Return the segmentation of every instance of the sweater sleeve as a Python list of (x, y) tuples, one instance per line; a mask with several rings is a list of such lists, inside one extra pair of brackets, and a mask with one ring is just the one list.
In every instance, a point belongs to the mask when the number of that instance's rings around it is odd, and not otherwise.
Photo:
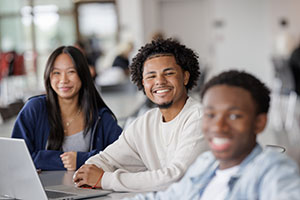
[[(142, 171), (131, 172), (123, 169), (119, 168), (113, 172), (104, 173), (103, 179), (102, 183), (104, 188), (111, 189), (118, 191), (155, 191), (162, 190), (166, 188), (171, 184), (179, 180), (184, 174), (190, 165), (197, 157), (200, 153), (206, 150), (206, 145), (202, 136), (198, 131), (200, 127), (199, 126), (199, 122), (196, 121), (189, 124), (190, 125), (187, 129), (184, 135), (179, 139), (181, 141), (176, 145), (178, 146), (175, 151), (175, 155), (171, 161), (166, 165), (156, 169), (146, 169)], [(151, 153), (151, 150), (148, 152)]]
[(102, 151), (98, 154), (89, 158), (86, 162), (86, 164), (94, 164), (99, 167), (103, 169), (106, 172), (113, 172), (117, 170), (118, 169), (122, 169), (126, 171), (126, 172), (130, 172), (141, 171), (146, 170), (146, 168), (139, 156), (138, 152), (129, 144), (129, 140), (127, 135), (125, 131), (123, 131), (118, 140), (117, 140), (112, 144), (107, 147), (104, 151)]
[(18, 115), (12, 132), (12, 138), (17, 138), (24, 139), (33, 161), (37, 169), (48, 170), (65, 170), (65, 169), (59, 155), (64, 152), (59, 151), (45, 150), (45, 148), (49, 132), (49, 126), (47, 123), (47, 117), (44, 105), (43, 103), (37, 100), (31, 100), (27, 102)]
[[(175, 155), (167, 165), (157, 168), (149, 167), (152, 162), (158, 162), (160, 161), (151, 159), (151, 154), (155, 154), (155, 150), (150, 148), (145, 147), (149, 142), (144, 138), (138, 138), (140, 133), (132, 134), (133, 129), (128, 128), (129, 130), (123, 132), (123, 133), (117, 141), (111, 145), (103, 152), (90, 159), (87, 163), (91, 164), (95, 164), (100, 167), (105, 171), (101, 182), (103, 189), (112, 189), (116, 191), (151, 191), (162, 190), (172, 183), (179, 180), (182, 177), (189, 166), (197, 157), (202, 152), (206, 150), (206, 144), (200, 131), (200, 122), (196, 119), (185, 124), (184, 131), (179, 139), (175, 152)], [(150, 159), (144, 158), (149, 155)], [(166, 157), (169, 155), (161, 155)]]
[[(206, 184), (203, 184), (207, 178), (206, 177), (211, 175), (211, 171), (210, 167), (216, 164), (214, 158), (210, 152), (206, 152), (201, 154), (198, 158), (189, 168), (181, 180), (171, 185), (166, 190), (157, 192), (152, 192), (144, 194), (138, 194), (133, 197), (129, 198), (125, 198), (124, 200), (163, 200), (186, 199), (198, 199), (200, 193), (205, 187)], [(199, 179), (205, 179), (199, 185), (198, 181)]]

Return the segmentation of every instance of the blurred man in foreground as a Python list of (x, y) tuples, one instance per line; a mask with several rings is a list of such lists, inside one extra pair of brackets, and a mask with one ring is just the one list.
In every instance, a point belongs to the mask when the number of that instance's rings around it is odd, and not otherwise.
[(263, 149), (256, 141), (257, 134), (261, 133), (265, 127), (267, 120), (267, 114), (270, 102), (269, 91), (266, 86), (253, 76), (245, 72), (233, 71), (227, 71), (211, 79), (204, 87), (202, 91), (201, 96), (204, 108), (204, 115), (202, 123), (202, 130), (211, 150), (201, 155), (189, 169), (181, 181), (171, 185), (165, 192), (150, 193), (145, 196), (139, 195), (132, 199), (166, 199), (225, 200), (250, 200), (254, 199), (267, 200), (299, 200), (300, 196), (300, 178), (298, 166), (293, 161), (283, 154), (267, 148)]

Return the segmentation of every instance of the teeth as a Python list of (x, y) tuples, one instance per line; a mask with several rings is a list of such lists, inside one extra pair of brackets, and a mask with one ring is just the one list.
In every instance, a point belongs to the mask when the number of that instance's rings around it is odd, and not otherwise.
[(212, 139), (212, 142), (217, 145), (222, 145), (230, 141), (228, 140), (230, 139), (224, 138), (218, 138), (216, 137)]
[(168, 92), (170, 90), (167, 89), (163, 90), (159, 90), (155, 92), (157, 93), (160, 94), (158, 93)]

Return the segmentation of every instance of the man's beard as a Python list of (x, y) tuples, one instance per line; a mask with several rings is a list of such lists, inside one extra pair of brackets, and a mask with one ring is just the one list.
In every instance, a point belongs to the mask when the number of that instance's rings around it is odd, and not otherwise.
[(169, 101), (171, 102), (160, 104), (155, 104), (159, 107), (158, 108), (162, 109), (166, 109), (170, 107), (171, 107), (171, 106), (173, 103), (173, 101)]

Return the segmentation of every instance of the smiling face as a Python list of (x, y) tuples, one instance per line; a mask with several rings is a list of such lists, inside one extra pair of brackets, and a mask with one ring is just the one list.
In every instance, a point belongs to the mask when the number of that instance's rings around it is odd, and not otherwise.
[(256, 135), (264, 129), (267, 117), (265, 113), (261, 114), (256, 114), (256, 108), (255, 103), (250, 93), (246, 90), (240, 87), (224, 85), (216, 85), (207, 90), (203, 98), (204, 114), (202, 125), (202, 130), (209, 144), (210, 148), (214, 155), (220, 162), (220, 169), (228, 168), (240, 164), (245, 158), (252, 151), (256, 144)]
[(50, 81), (52, 89), (56, 92), (57, 95), (59, 100), (65, 99), (78, 98), (79, 91), (81, 87), (82, 84), (75, 67), (70, 56), (64, 53), (61, 53), (56, 59), (53, 65), (52, 71), (50, 75)]
[(156, 56), (145, 61), (143, 71), (143, 82), (144, 90), (147, 96), (153, 103), (157, 104), (160, 108), (164, 109), (169, 108), (182, 108), (187, 98), (187, 91), (185, 86), (188, 82), (189, 78), (189, 72), (187, 71), (183, 72), (182, 68), (176, 63), (174, 56), (166, 55)]

